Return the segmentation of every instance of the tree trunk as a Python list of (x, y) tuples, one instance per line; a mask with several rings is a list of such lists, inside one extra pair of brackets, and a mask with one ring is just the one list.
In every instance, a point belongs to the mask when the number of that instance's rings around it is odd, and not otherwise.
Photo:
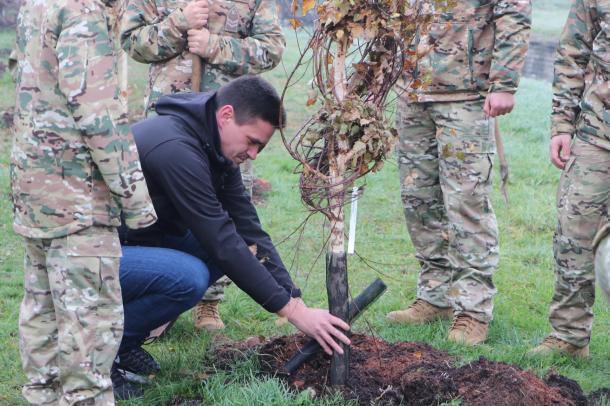
[[(329, 161), (330, 181), (333, 186), (329, 191), (331, 212), (330, 217), (331, 233), (329, 241), (329, 249), (326, 260), (326, 281), (330, 313), (349, 323), (347, 263), (344, 240), (344, 220), (343, 207), (345, 191), (345, 186), (343, 180), (343, 174), (345, 170), (345, 155), (348, 149), (347, 134), (337, 134), (331, 142), (329, 150)], [(340, 343), (344, 352), (342, 355), (334, 352), (331, 360), (330, 385), (346, 385), (349, 372), (349, 346)], [(345, 57), (347, 49), (347, 36), (338, 42), (336, 63), (334, 72), (335, 94), (338, 101), (342, 102), (345, 96), (346, 83), (345, 70)]]
[[(330, 313), (349, 323), (348, 292), (347, 263), (345, 252), (335, 252), (331, 251), (327, 254), (326, 263), (326, 282)], [(349, 374), (349, 346), (340, 343), (344, 353), (341, 355), (334, 351), (331, 360), (330, 381), (331, 385), (346, 385)]]

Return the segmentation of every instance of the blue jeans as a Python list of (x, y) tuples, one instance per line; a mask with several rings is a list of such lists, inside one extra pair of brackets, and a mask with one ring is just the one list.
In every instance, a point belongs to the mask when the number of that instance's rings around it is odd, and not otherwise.
[(206, 265), (205, 261), (209, 262), (208, 257), (192, 234), (188, 232), (185, 236), (163, 236), (162, 247), (122, 246), (123, 254), (120, 264), (120, 281), (124, 310), (124, 332), (119, 354), (140, 346), (152, 330), (176, 318), (182, 313), (195, 305), (203, 296), (209, 286), (223, 275), (213, 264)]

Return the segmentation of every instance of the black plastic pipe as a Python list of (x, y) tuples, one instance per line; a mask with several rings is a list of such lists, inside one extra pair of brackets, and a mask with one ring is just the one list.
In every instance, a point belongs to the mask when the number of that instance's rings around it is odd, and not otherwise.
[[(349, 324), (351, 324), (359, 317), (362, 312), (379, 298), (385, 291), (387, 287), (383, 281), (378, 278), (356, 297), (348, 306)], [(292, 374), (304, 363), (310, 360), (321, 348), (321, 347), (315, 339), (311, 339), (308, 343), (296, 352), (288, 361), (280, 372), (286, 374)]]

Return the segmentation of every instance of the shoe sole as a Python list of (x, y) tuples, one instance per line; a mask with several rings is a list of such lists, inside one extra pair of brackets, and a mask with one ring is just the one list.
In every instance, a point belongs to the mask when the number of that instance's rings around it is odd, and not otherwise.
[(123, 375), (125, 378), (125, 380), (131, 383), (141, 384), (145, 385), (149, 384), (153, 381), (151, 379), (145, 376), (137, 374), (127, 370), (119, 368), (117, 368)]
[(578, 359), (585, 359), (589, 358), (590, 354), (588, 353), (570, 353), (570, 352), (558, 349), (551, 349), (549, 350), (541, 350), (534, 352), (531, 350), (526, 352), (526, 357), (531, 358), (537, 358), (535, 357), (545, 358), (558, 355), (563, 356), (570, 357)]
[(386, 319), (393, 323), (409, 324), (414, 325), (419, 325), (437, 322), (438, 321), (447, 321), (452, 319), (452, 315), (444, 316), (439, 316), (424, 320), (411, 320), (397, 319), (390, 317), (386, 315)]

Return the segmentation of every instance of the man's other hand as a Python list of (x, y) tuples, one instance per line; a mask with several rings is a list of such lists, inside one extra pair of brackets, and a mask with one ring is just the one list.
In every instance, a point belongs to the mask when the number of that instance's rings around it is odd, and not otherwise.
[(205, 28), (195, 30), (188, 30), (188, 46), (189, 52), (196, 55), (203, 56), (206, 49), (208, 45), (210, 36), (210, 32)]
[(327, 310), (307, 307), (301, 299), (292, 298), (277, 314), (281, 317), (287, 317), (289, 322), (291, 323), (301, 331), (312, 338), (316, 339), (325, 352), (330, 355), (335, 351), (340, 354), (343, 354), (341, 346), (334, 340), (337, 339), (347, 345), (351, 344), (350, 339), (340, 330), (349, 331), (349, 325), (341, 319), (330, 314)]
[(551, 138), (550, 147), (550, 155), (551, 161), (556, 167), (563, 170), (565, 166), (570, 157), (571, 153), (570, 147), (572, 140), (571, 134), (562, 133), (555, 136)]
[(496, 92), (494, 93), (489, 93), (485, 99), (484, 108), (484, 112), (490, 117), (495, 117), (506, 114), (511, 112), (514, 106), (514, 95), (510, 93), (506, 92)]
[(196, 0), (198, 1), (191, 2), (184, 7), (183, 12), (186, 18), (189, 29), (199, 29), (204, 27), (207, 25), (209, 13), (208, 0)]

